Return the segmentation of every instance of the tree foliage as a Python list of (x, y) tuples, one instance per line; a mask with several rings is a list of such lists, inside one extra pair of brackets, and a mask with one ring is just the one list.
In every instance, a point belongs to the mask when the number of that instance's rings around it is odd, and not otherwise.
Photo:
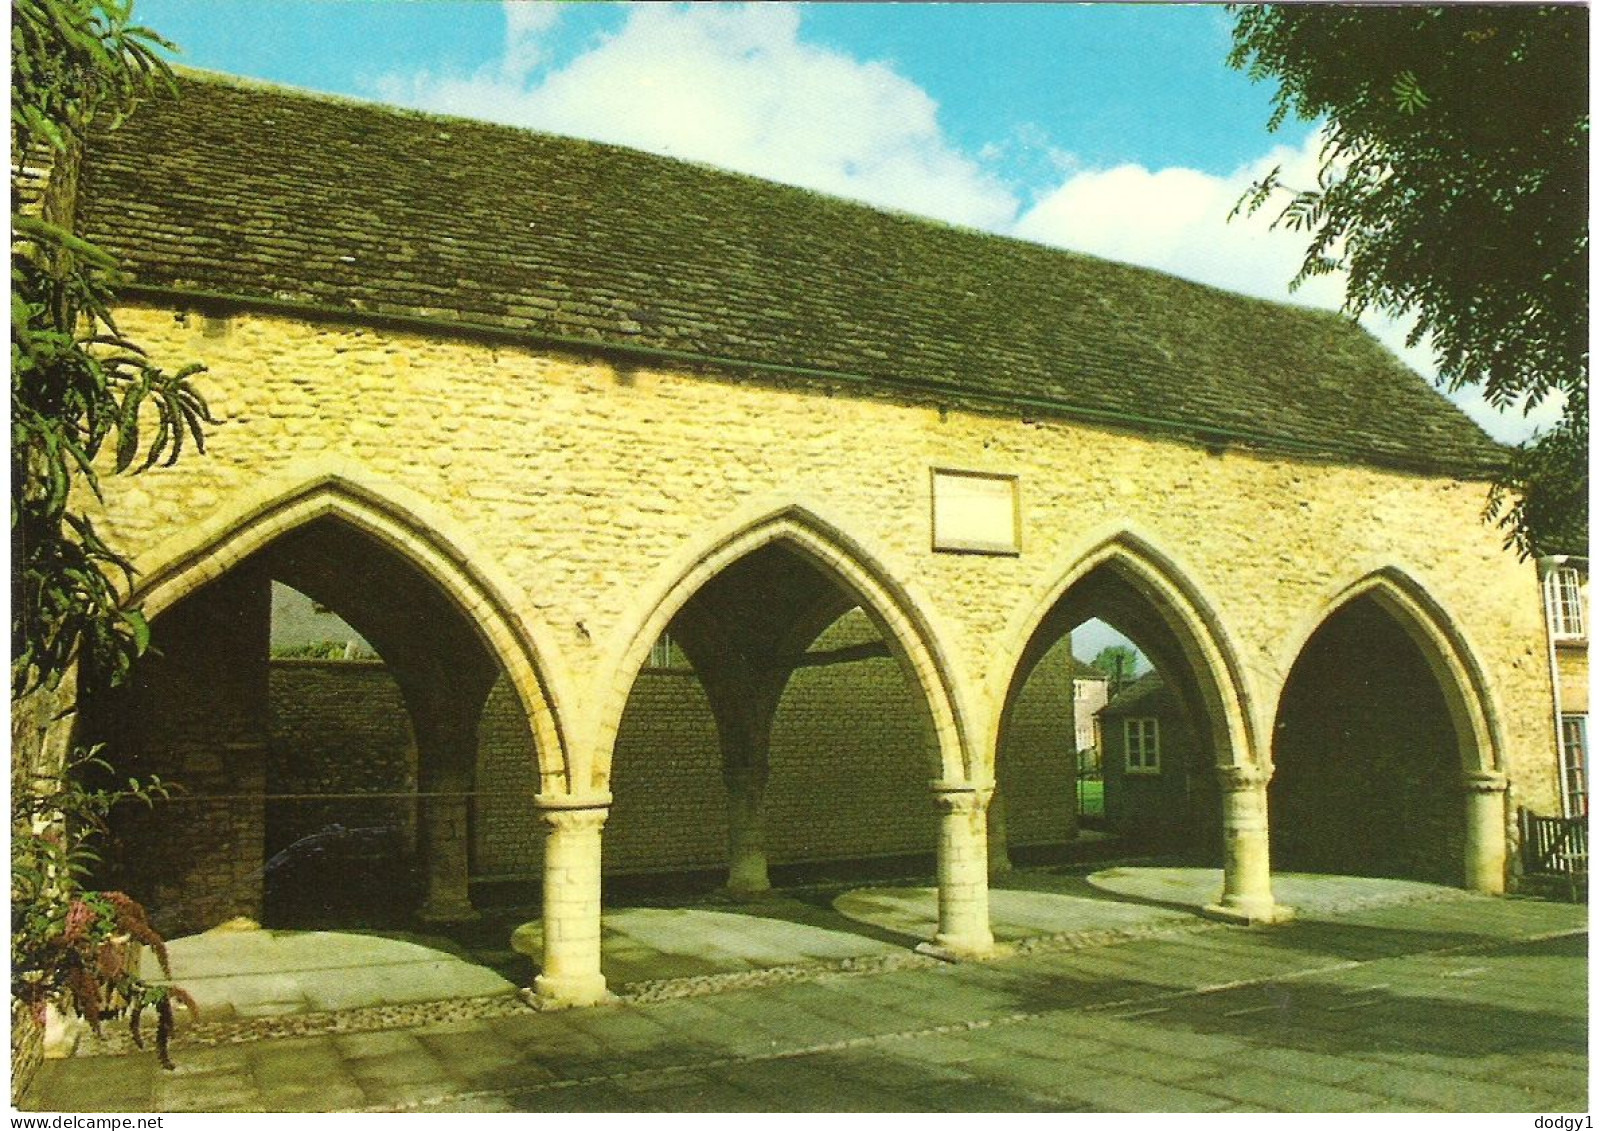
[[(116, 0), (12, 0), (11, 145), (12, 694), (14, 702), (42, 688), (55, 688), (78, 662), (80, 691), (120, 679), (148, 642), (148, 627), (138, 611), (125, 607), (117, 582), (131, 581), (131, 565), (101, 538), (83, 507), (85, 491), (98, 497), (102, 455), (117, 473), (174, 463), (190, 442), (200, 450), (211, 415), (191, 381), (198, 365), (167, 373), (118, 330), (112, 312), (118, 272), (113, 258), (71, 231), (77, 157), (94, 130), (115, 128), (146, 93), (172, 79), (158, 52), (169, 46), (152, 32), (130, 24), (130, 4)], [(182, 988), (146, 982), (134, 960), (142, 944), (152, 947), (166, 972), (166, 948), (138, 903), (122, 893), (87, 890), (83, 882), (95, 858), (91, 843), (114, 804), (163, 795), (161, 783), (112, 788), (84, 784), (85, 769), (111, 769), (88, 755), (41, 777), (33, 776), (28, 751), (14, 751), (11, 841), (11, 993), (41, 1022), (49, 1005), (84, 1018), (98, 1029), (104, 1018), (125, 1016), (137, 1043), (144, 1010), (155, 1009), (157, 1057), (168, 1068), (175, 1004), (195, 1005)]]
[(1127, 645), (1111, 645), (1102, 648), (1090, 662), (1091, 666), (1104, 673), (1113, 685), (1121, 685), (1135, 676), (1140, 659), (1140, 655), (1134, 648)]
[(138, 611), (124, 607), (117, 583), (129, 581), (130, 564), (102, 539), (82, 507), (82, 491), (98, 495), (97, 461), (105, 450), (119, 472), (173, 463), (191, 442), (199, 450), (210, 415), (192, 380), (198, 365), (166, 373), (117, 329), (111, 310), (117, 273), (113, 258), (72, 232), (71, 199), (79, 149), (94, 130), (114, 128), (147, 92), (173, 79), (158, 51), (170, 46), (152, 31), (130, 24), (130, 5), (112, 0), (14, 0), (12, 16), (11, 129), (12, 291), (11, 304), (12, 514), (12, 697), (55, 682), (81, 657), (89, 681), (117, 679), (148, 641), (148, 629)]
[(1325, 5), (1237, 6), (1230, 62), (1256, 79), (1276, 80), (1271, 128), (1290, 115), (1325, 121), (1317, 184), (1288, 187), (1277, 169), (1249, 190), (1238, 207), (1253, 212), (1274, 199), (1282, 203), (1274, 224), (1309, 234), (1309, 246), (1293, 285), (1332, 272), (1347, 272), (1346, 311), (1414, 318), (1410, 343), (1430, 338), (1441, 380), (1451, 389), (1477, 385), (1491, 404), (1530, 411), (1555, 393), (1564, 398), (1563, 418), (1556, 427), (1515, 450), (1488, 508), (1526, 555), (1585, 544), (1587, 516), (1587, 112), (1588, 14), (1585, 7)]

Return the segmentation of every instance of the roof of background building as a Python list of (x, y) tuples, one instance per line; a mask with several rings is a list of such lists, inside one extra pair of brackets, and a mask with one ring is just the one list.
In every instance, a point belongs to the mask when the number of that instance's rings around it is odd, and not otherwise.
[(1071, 657), (1071, 670), (1072, 678), (1076, 680), (1107, 681), (1108, 677), (1106, 673), (1090, 664), (1075, 657)]
[(1111, 697), (1106, 705), (1100, 709), (1099, 714), (1127, 714), (1138, 708), (1148, 708), (1158, 706), (1158, 700), (1165, 691), (1165, 684), (1158, 672), (1150, 670), (1131, 682)]
[(427, 327), (516, 334), (550, 344), (615, 349), (778, 379), (851, 383), (875, 393), (1039, 417), (1062, 416), (1219, 442), (1449, 474), (1485, 475), (1501, 451), (1481, 430), (1366, 333), (1340, 315), (1243, 297), (1164, 274), (918, 218), (629, 149), (186, 72), (179, 99), (155, 98), (89, 151), (81, 179), (80, 228), (130, 269), (132, 298), (242, 301), (312, 314), (428, 320)]

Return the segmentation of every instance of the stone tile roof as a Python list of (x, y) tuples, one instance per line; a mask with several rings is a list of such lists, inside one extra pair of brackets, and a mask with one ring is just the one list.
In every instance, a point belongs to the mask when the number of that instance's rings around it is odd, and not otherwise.
[(1501, 451), (1483, 432), (1368, 335), (1338, 315), (1247, 298), (1159, 273), (912, 217), (628, 149), (186, 72), (179, 99), (154, 99), (85, 155), (79, 225), (131, 269), (133, 298), (207, 293), (354, 315), (433, 319), (459, 328), (714, 360), (718, 369), (779, 379), (851, 382), (866, 392), (1043, 417), (1059, 416), (1437, 473), (1483, 475)]
[(1108, 701), (1097, 713), (1109, 715), (1120, 715), (1129, 714), (1139, 708), (1151, 709), (1160, 705), (1159, 701), (1165, 690), (1165, 684), (1157, 672), (1151, 670), (1129, 683)]

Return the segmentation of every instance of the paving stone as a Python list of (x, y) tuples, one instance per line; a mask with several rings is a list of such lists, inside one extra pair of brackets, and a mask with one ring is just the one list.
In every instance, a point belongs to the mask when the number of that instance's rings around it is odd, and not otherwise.
[(268, 1111), (261, 1093), (252, 1080), (245, 1077), (226, 1077), (198, 1087), (195, 1081), (176, 1082), (156, 1086), (154, 1110), (169, 1112), (251, 1111)]
[[(1588, 1077), (1585, 938), (1501, 941), (1533, 923), (1578, 921), (1574, 909), (1533, 918), (1528, 907), (1466, 898), (1434, 904), (1430, 930), (1410, 929), (1409, 908), (1369, 909), (1374, 925), (1351, 916), (1288, 931), (1207, 930), (1181, 939), (1133, 939), (1087, 952), (1030, 954), (988, 964), (920, 967), (599, 1009), (426, 1021), (415, 1028), (258, 1040), (236, 1045), (181, 1044), (178, 1072), (161, 1073), (150, 1054), (84, 1057), (46, 1064), (38, 1079), (39, 1105), (51, 1110), (419, 1110), (434, 1111), (863, 1110), (1192, 1110), (1586, 1110)], [(1250, 962), (1255, 947), (1267, 948), (1258, 969), (1292, 969), (1302, 976), (1206, 993), (1191, 992), (1193, 983), (1218, 984)], [(1444, 945), (1478, 944), (1450, 955), (1406, 953), (1408, 946)], [(1114, 1009), (1083, 1008), (1113, 993), (1130, 997)], [(1489, 907), (1503, 918), (1484, 930)]]
[(421, 1048), (415, 1051), (392, 1053), (349, 1062), (349, 1074), (370, 1094), (388, 1084), (443, 1084), (450, 1080), (449, 1074), (442, 1062)]
[(258, 1095), (266, 1111), (330, 1112), (349, 1111), (364, 1104), (367, 1094), (355, 1081), (330, 1081), (312, 1083), (282, 1084), (261, 1088)]
[(1206, 1080), (1198, 1080), (1194, 1085), (1200, 1091), (1285, 1112), (1357, 1112), (1373, 1110), (1386, 1089), (1357, 1090), (1264, 1071), (1256, 1067), (1217, 1074)]
[(1056, 1095), (1082, 1100), (1099, 1110), (1122, 1112), (1187, 1112), (1204, 1113), (1239, 1109), (1230, 1100), (1205, 1092), (1128, 1074), (1104, 1067), (1093, 1076), (1068, 1078), (1055, 1085), (1046, 1084)]
[(1366, 1087), (1378, 1094), (1420, 1103), (1444, 1111), (1513, 1111), (1530, 1110), (1533, 1096), (1518, 1086), (1467, 1079), (1460, 1075), (1432, 1073), (1393, 1065), (1379, 1065), (1367, 1078)]
[(759, 1027), (773, 1034), (777, 1049), (798, 1048), (831, 1043), (863, 1034), (864, 1028), (838, 1019), (818, 1016), (804, 1007), (779, 1008), (760, 997), (746, 997), (742, 994), (709, 998), (708, 1005), (721, 1015)]
[(959, 1083), (936, 1084), (927, 1092), (928, 1110), (946, 1112), (1018, 1112), (1100, 1110), (1092, 1105), (1054, 1098), (992, 1082), (973, 1079)]
[(149, 1053), (124, 1056), (99, 1056), (47, 1061), (42, 1066), (32, 1097), (40, 1110), (64, 1112), (135, 1111), (152, 1110), (154, 1089), (164, 1072), (157, 1064), (154, 1055)]
[(637, 1093), (643, 1110), (662, 1112), (752, 1112), (757, 1106), (751, 1094), (726, 1083), (698, 1076), (693, 1079), (673, 1086)]
[(705, 1070), (708, 1077), (750, 1093), (758, 1110), (781, 1111), (898, 1111), (923, 1109), (916, 1097), (883, 1088), (842, 1074), (837, 1063), (830, 1057), (805, 1057), (771, 1060)]
[(340, 1055), (350, 1060), (356, 1060), (418, 1051), (422, 1046), (418, 1036), (407, 1030), (382, 1031), (347, 1034), (332, 1038)]
[(1177, 1055), (1203, 1060), (1242, 1054), (1245, 1041), (1235, 1036), (1194, 1031), (1185, 1027), (1184, 1020), (1168, 1016), (1166, 1011), (1123, 1018), (1107, 1013), (1094, 1015), (1103, 1023), (1093, 1030), (1096, 1040), (1170, 1056)]

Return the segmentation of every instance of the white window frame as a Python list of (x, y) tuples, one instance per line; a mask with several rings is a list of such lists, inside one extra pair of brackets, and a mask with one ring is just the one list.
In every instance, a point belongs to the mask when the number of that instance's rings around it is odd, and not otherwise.
[(1586, 638), (1586, 625), (1582, 602), (1580, 572), (1574, 567), (1558, 566), (1549, 570), (1544, 580), (1545, 605), (1551, 634), (1555, 640), (1574, 640)]
[(1561, 787), (1565, 816), (1584, 816), (1588, 813), (1587, 794), (1587, 715), (1566, 713), (1561, 716), (1562, 743), (1561, 760)]
[(1158, 719), (1154, 717), (1129, 717), (1124, 720), (1125, 758), (1125, 769), (1128, 774), (1158, 774), (1160, 770), (1160, 732)]
[(667, 669), (674, 667), (674, 647), (671, 637), (665, 632), (654, 643), (647, 661), (647, 667), (657, 669)]

